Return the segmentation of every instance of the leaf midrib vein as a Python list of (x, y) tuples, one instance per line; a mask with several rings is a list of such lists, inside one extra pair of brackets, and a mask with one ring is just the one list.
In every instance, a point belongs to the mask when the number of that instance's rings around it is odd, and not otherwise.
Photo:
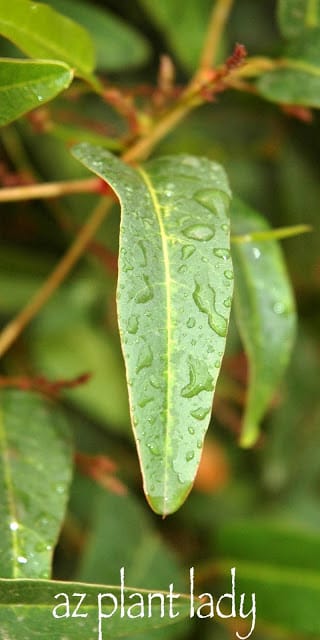
[[(172, 387), (172, 373), (170, 365), (171, 361), (171, 340), (172, 326), (170, 313), (171, 291), (170, 263), (167, 240), (168, 240), (161, 215), (161, 207), (155, 190), (148, 174), (140, 166), (138, 170), (149, 192), (156, 216), (159, 227), (162, 246), (163, 260), (165, 273), (166, 293), (166, 314), (167, 336), (167, 373), (166, 396), (166, 408), (167, 424), (165, 436), (165, 452), (168, 452), (169, 446), (170, 402), (170, 390)], [(168, 454), (164, 458), (165, 463), (164, 472), (164, 502), (167, 495), (168, 473)]]

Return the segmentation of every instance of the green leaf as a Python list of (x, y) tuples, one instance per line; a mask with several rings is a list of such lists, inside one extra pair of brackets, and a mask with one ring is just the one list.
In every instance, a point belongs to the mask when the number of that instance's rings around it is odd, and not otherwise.
[[(92, 530), (89, 535), (88, 544), (84, 551), (77, 580), (99, 583), (108, 575), (108, 579), (113, 582), (118, 580), (120, 566), (125, 565), (128, 583), (144, 588), (157, 588), (166, 589), (170, 582), (174, 582), (176, 588), (183, 589), (183, 585), (177, 559), (172, 551), (166, 547), (156, 530), (152, 525), (152, 520), (137, 500), (131, 495), (121, 496), (99, 490), (95, 504), (95, 514), (92, 525)], [(117, 519), (113, 516), (117, 511)]]
[(53, 548), (57, 539), (66, 504), (68, 487), (71, 479), (72, 456), (68, 435), (68, 426), (58, 409), (34, 394), (19, 391), (3, 390), (0, 395), (0, 534), (1, 541), (0, 552), (0, 576), (6, 578), (26, 578), (49, 577), (50, 573)]
[[(121, 496), (110, 493), (97, 488), (94, 503), (94, 513), (91, 530), (88, 536), (88, 542), (84, 550), (79, 571), (76, 578), (81, 581), (98, 583), (104, 580), (107, 575), (109, 580), (116, 583), (119, 579), (119, 567), (125, 566), (127, 584), (133, 584), (137, 587), (147, 589), (168, 589), (168, 584), (173, 583), (176, 591), (184, 591), (187, 585), (178, 562), (178, 558), (160, 536), (153, 525), (151, 516), (145, 510), (138, 500), (132, 495)], [(148, 640), (167, 640), (180, 638), (180, 624), (178, 628), (170, 626), (155, 630), (148, 634)], [(133, 640), (143, 640), (143, 636), (135, 636)], [(113, 517), (116, 511), (117, 517)]]
[(242, 522), (224, 526), (219, 530), (215, 539), (215, 551), (222, 560), (220, 565), (223, 571), (231, 566), (236, 567), (236, 593), (246, 593), (247, 604), (251, 593), (256, 593), (257, 613), (257, 624), (275, 625), (281, 629), (298, 634), (312, 634), (319, 638), (320, 628), (318, 606), (320, 595), (320, 538), (318, 534), (306, 529), (295, 529), (283, 523), (273, 523), (269, 521), (256, 522)]
[(70, 379), (88, 371), (92, 376), (85, 384), (64, 393), (71, 403), (78, 407), (90, 416), (109, 427), (128, 432), (130, 421), (123, 363), (121, 358), (121, 354), (107, 332), (102, 330), (86, 320), (74, 318), (72, 323), (66, 322), (65, 326), (46, 327), (45, 321), (48, 315), (43, 316), (42, 324), (36, 328), (34, 338), (31, 345), (33, 361), (36, 365), (38, 371), (52, 379), (58, 379), (63, 371), (63, 377)]
[(143, 6), (163, 32), (170, 46), (181, 62), (188, 70), (194, 70), (198, 62), (203, 44), (203, 39), (205, 34), (212, 5), (212, 0), (204, 0), (200, 3), (193, 0), (185, 0), (182, 12), (180, 0), (161, 0), (161, 2), (154, 2), (154, 0), (140, 0), (140, 4)]
[[(190, 607), (189, 598), (182, 595), (173, 601), (173, 612), (179, 614), (174, 618), (170, 617), (168, 593), (164, 593), (165, 615), (161, 618), (160, 597), (151, 600), (151, 617), (148, 616), (148, 591), (129, 588), (125, 582), (125, 592), (121, 591), (120, 587), (68, 582), (37, 580), (0, 580), (0, 609), (2, 637), (12, 640), (34, 640), (41, 629), (41, 636), (53, 640), (65, 638), (69, 640), (81, 640), (129, 637), (138, 633), (175, 624), (188, 616)], [(67, 615), (66, 600), (70, 603), (69, 617), (57, 617), (53, 614), (55, 607), (59, 607), (55, 612), (57, 616)], [(80, 596), (74, 594), (84, 594), (85, 596), (76, 616), (76, 606), (80, 604)], [(121, 616), (121, 599), (123, 595), (123, 616)], [(145, 612), (143, 617), (136, 617), (141, 611)]]
[(122, 208), (118, 290), (118, 308), (120, 331), (127, 372), (132, 419), (141, 463), (145, 492), (150, 505), (157, 513), (168, 514), (178, 509), (190, 491), (199, 462), (204, 437), (210, 417), (213, 394), (225, 346), (233, 285), (233, 274), (229, 248), (229, 223), (227, 212), (230, 193), (225, 173), (219, 165), (208, 160), (185, 155), (159, 158), (136, 170), (129, 167), (101, 148), (88, 145), (80, 145), (74, 149), (74, 155), (89, 168), (110, 183), (120, 199)]
[[(235, 272), (235, 310), (240, 332), (249, 361), (250, 374), (248, 395), (243, 424), (241, 442), (243, 446), (253, 446), (259, 434), (259, 425), (278, 387), (288, 362), (293, 345), (295, 334), (295, 308), (292, 291), (279, 245), (274, 240), (233, 244), (232, 253)], [(232, 230), (235, 235), (248, 234), (269, 230), (269, 225), (261, 216), (236, 198), (231, 205)]]
[(289, 39), (298, 37), (304, 30), (320, 26), (320, 0), (278, 0), (278, 6), (277, 15), (280, 28), (284, 36)]
[(91, 3), (78, 0), (50, 0), (49, 4), (63, 14), (73, 19), (86, 28), (95, 44), (98, 68), (111, 71), (117, 71), (130, 68), (145, 63), (149, 57), (150, 49), (146, 40), (133, 27), (128, 25), (115, 15), (110, 12), (104, 7), (103, 10)]
[(85, 77), (90, 76), (95, 66), (95, 58), (93, 44), (90, 37), (85, 29), (68, 18), (58, 13), (45, 4), (26, 0), (10, 0), (9, 4), (7, 0), (0, 0), (0, 34), (10, 40), (28, 56), (36, 58), (45, 58), (63, 61), (76, 70), (76, 74)]
[(58, 94), (69, 86), (73, 77), (72, 71), (65, 64), (42, 61), (35, 62), (31, 61), (7, 59), (0, 59), (0, 126), (8, 124), (22, 115), (52, 99)]
[(272, 101), (281, 103), (302, 105), (310, 107), (320, 107), (320, 28), (315, 28), (304, 33), (289, 45), (283, 58), (280, 67), (261, 76), (258, 80), (257, 85), (258, 89), (262, 96)]

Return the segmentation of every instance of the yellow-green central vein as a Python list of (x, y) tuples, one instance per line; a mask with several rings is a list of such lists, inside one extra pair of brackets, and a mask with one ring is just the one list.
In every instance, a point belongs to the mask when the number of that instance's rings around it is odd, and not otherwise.
[[(172, 338), (171, 340), (172, 326), (170, 313), (171, 291), (170, 262), (167, 241), (168, 239), (165, 230), (161, 214), (161, 207), (157, 197), (156, 192), (147, 173), (140, 167), (139, 171), (148, 189), (157, 219), (159, 227), (161, 239), (165, 274), (166, 294), (166, 315), (167, 337), (167, 374), (166, 397), (166, 405), (167, 425), (165, 437), (165, 450), (168, 451), (169, 447), (169, 430), (168, 426), (170, 421), (170, 390), (172, 387), (172, 373), (170, 365), (171, 359), (171, 348)], [(167, 493), (168, 473), (168, 455), (165, 456), (164, 479), (164, 501)], [(165, 501), (163, 512), (165, 513)]]
[[(0, 446), (2, 442), (2, 449), (4, 485), (7, 489), (9, 510), (13, 521), (17, 520), (15, 507), (14, 494), (14, 490), (12, 480), (9, 457), (8, 453), (9, 449), (3, 422), (3, 416), (1, 412), (0, 417)], [(16, 577), (16, 558), (19, 556), (17, 530), (10, 529), (12, 538), (13, 560), (13, 577)]]

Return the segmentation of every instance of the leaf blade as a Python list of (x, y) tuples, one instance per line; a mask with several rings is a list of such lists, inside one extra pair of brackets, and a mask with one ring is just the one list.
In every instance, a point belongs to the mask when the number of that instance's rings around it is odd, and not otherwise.
[[(241, 441), (242, 446), (252, 446), (258, 437), (259, 431), (258, 425), (264, 414), (280, 381), (288, 362), (295, 335), (295, 308), (293, 296), (280, 249), (274, 239), (266, 242), (233, 243), (232, 252), (235, 269), (235, 308), (237, 322), (249, 361), (250, 376), (247, 402), (243, 422)], [(256, 212), (236, 198), (231, 206), (232, 230), (239, 235), (258, 231), (267, 231), (269, 227), (265, 220)]]
[[(1, 537), (0, 560), (0, 576), (7, 578), (25, 578), (48, 577), (50, 573), (52, 555), (66, 504), (67, 489), (71, 479), (71, 449), (66, 434), (67, 426), (62, 416), (34, 394), (17, 391), (7, 390), (1, 392), (0, 453), (1, 467), (0, 485), (1, 505), (1, 517), (0, 521)], [(59, 481), (57, 482), (56, 464), (59, 468)]]
[(135, 30), (133, 26), (128, 24), (115, 15), (108, 11), (106, 7), (102, 9), (82, 0), (51, 0), (51, 5), (63, 14), (76, 21), (84, 27), (90, 34), (95, 45), (98, 68), (111, 71), (117, 71), (137, 66), (144, 63), (148, 60), (150, 52), (149, 44), (139, 32)]
[(255, 593), (259, 613), (257, 623), (273, 625), (288, 632), (307, 634), (318, 637), (320, 628), (316, 604), (319, 600), (320, 590), (319, 552), (320, 540), (317, 532), (302, 526), (296, 527), (288, 522), (257, 519), (258, 520), (241, 521), (223, 526), (218, 532), (215, 542), (215, 549), (222, 560), (218, 561), (223, 572), (231, 566), (236, 567), (237, 589), (247, 594)]
[(304, 32), (297, 38), (290, 43), (281, 62), (281, 67), (262, 75), (257, 82), (258, 89), (262, 96), (271, 101), (289, 104), (294, 104), (318, 108), (320, 107), (320, 30), (319, 27)]
[(44, 61), (36, 61), (0, 59), (0, 126), (4, 126), (23, 115), (29, 111), (49, 101), (69, 86), (72, 80), (73, 76), (72, 70), (62, 63), (56, 63)]
[(33, 58), (44, 58), (62, 61), (74, 68), (79, 75), (87, 76), (91, 74), (95, 65), (95, 56), (92, 42), (90, 37), (85, 29), (68, 18), (60, 14), (47, 5), (26, 0), (13, 0), (9, 4), (4, 0), (0, 0), (0, 34), (10, 40), (27, 55)]
[(320, 26), (320, 4), (319, 0), (279, 0), (278, 4), (277, 15), (279, 26), (283, 34), (287, 38), (294, 38), (300, 35), (305, 30)]
[[(143, 599), (144, 617), (135, 617), (137, 610), (128, 618), (128, 609), (133, 604), (137, 605), (138, 598), (129, 600), (138, 591), (125, 585), (124, 600), (124, 617), (120, 615), (121, 587), (106, 585), (96, 585), (74, 582), (62, 582), (39, 580), (0, 580), (0, 608), (3, 637), (10, 637), (10, 640), (33, 640), (39, 633), (40, 628), (43, 636), (55, 640), (59, 640), (63, 637), (73, 640), (84, 638), (113, 637), (111, 638), (129, 637), (138, 633), (175, 624), (188, 616), (190, 606), (188, 597), (181, 594), (174, 604), (175, 612), (179, 615), (175, 618), (169, 617), (169, 612), (162, 618), (159, 602), (152, 602), (152, 617), (147, 617), (148, 593), (153, 593), (144, 589), (139, 590)], [(53, 611), (56, 606), (63, 603), (65, 599), (55, 598), (60, 594), (66, 594), (70, 603), (70, 617), (54, 617)], [(80, 597), (73, 597), (75, 593), (86, 595), (78, 616), (71, 617), (76, 605), (80, 603)], [(101, 612), (106, 618), (99, 620), (98, 602), (99, 594), (104, 595), (111, 594), (107, 601), (101, 602)], [(112, 596), (117, 600), (117, 608), (112, 615), (114, 606)], [(58, 616), (64, 613), (65, 609), (57, 611)], [(166, 603), (167, 592), (162, 593)], [(102, 632), (98, 636), (99, 626)]]
[(144, 482), (144, 490), (151, 506), (157, 513), (168, 514), (178, 509), (190, 491), (199, 462), (203, 440), (210, 417), (213, 391), (220, 367), (225, 344), (231, 302), (233, 273), (229, 249), (229, 222), (226, 214), (230, 193), (223, 169), (211, 161), (187, 156), (160, 158), (135, 171), (99, 148), (88, 145), (80, 145), (74, 149), (74, 155), (89, 168), (108, 181), (119, 197), (122, 205), (118, 291), (118, 311), (121, 340), (126, 363), (131, 411)]

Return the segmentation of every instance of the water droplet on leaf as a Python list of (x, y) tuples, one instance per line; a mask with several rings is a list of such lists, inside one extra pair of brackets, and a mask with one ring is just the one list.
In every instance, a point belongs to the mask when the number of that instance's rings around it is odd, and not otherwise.
[(136, 294), (135, 298), (137, 303), (145, 303), (149, 301), (153, 298), (153, 289), (150, 283), (149, 277), (144, 275), (143, 274), (143, 278), (145, 283), (145, 287)]
[(145, 344), (144, 344), (140, 352), (138, 357), (136, 369), (136, 373), (139, 373), (142, 369), (150, 367), (152, 363), (153, 359), (153, 354), (149, 345)]
[(211, 407), (207, 408), (202, 408), (200, 407), (190, 412), (192, 416), (193, 417), (198, 420), (203, 420), (208, 414), (211, 410)]
[(182, 248), (182, 258), (184, 259), (188, 259), (194, 253), (195, 249), (196, 248), (192, 245), (184, 245)]
[(230, 256), (230, 251), (227, 249), (222, 248), (218, 248), (213, 250), (213, 252), (216, 257), (221, 258), (224, 260), (227, 260)]
[(216, 295), (214, 289), (209, 285), (205, 286), (197, 283), (193, 294), (193, 298), (199, 310), (207, 315), (209, 325), (220, 337), (225, 337), (227, 333), (227, 319), (216, 311), (215, 304)]
[(229, 204), (229, 198), (227, 194), (223, 191), (218, 189), (206, 189), (198, 191), (194, 196), (194, 199), (209, 210), (211, 212), (217, 215), (223, 216)]
[(200, 241), (207, 241), (211, 239), (214, 235), (215, 231), (213, 226), (199, 224), (195, 224), (190, 226), (183, 230), (184, 235), (189, 238)]
[(188, 362), (189, 366), (189, 383), (182, 389), (181, 393), (182, 397), (189, 398), (199, 394), (202, 391), (212, 391), (213, 385), (213, 380), (206, 366), (202, 360), (189, 356)]
[(137, 316), (133, 315), (129, 317), (127, 325), (127, 329), (130, 334), (135, 334), (137, 333), (139, 324), (138, 325), (138, 320)]

